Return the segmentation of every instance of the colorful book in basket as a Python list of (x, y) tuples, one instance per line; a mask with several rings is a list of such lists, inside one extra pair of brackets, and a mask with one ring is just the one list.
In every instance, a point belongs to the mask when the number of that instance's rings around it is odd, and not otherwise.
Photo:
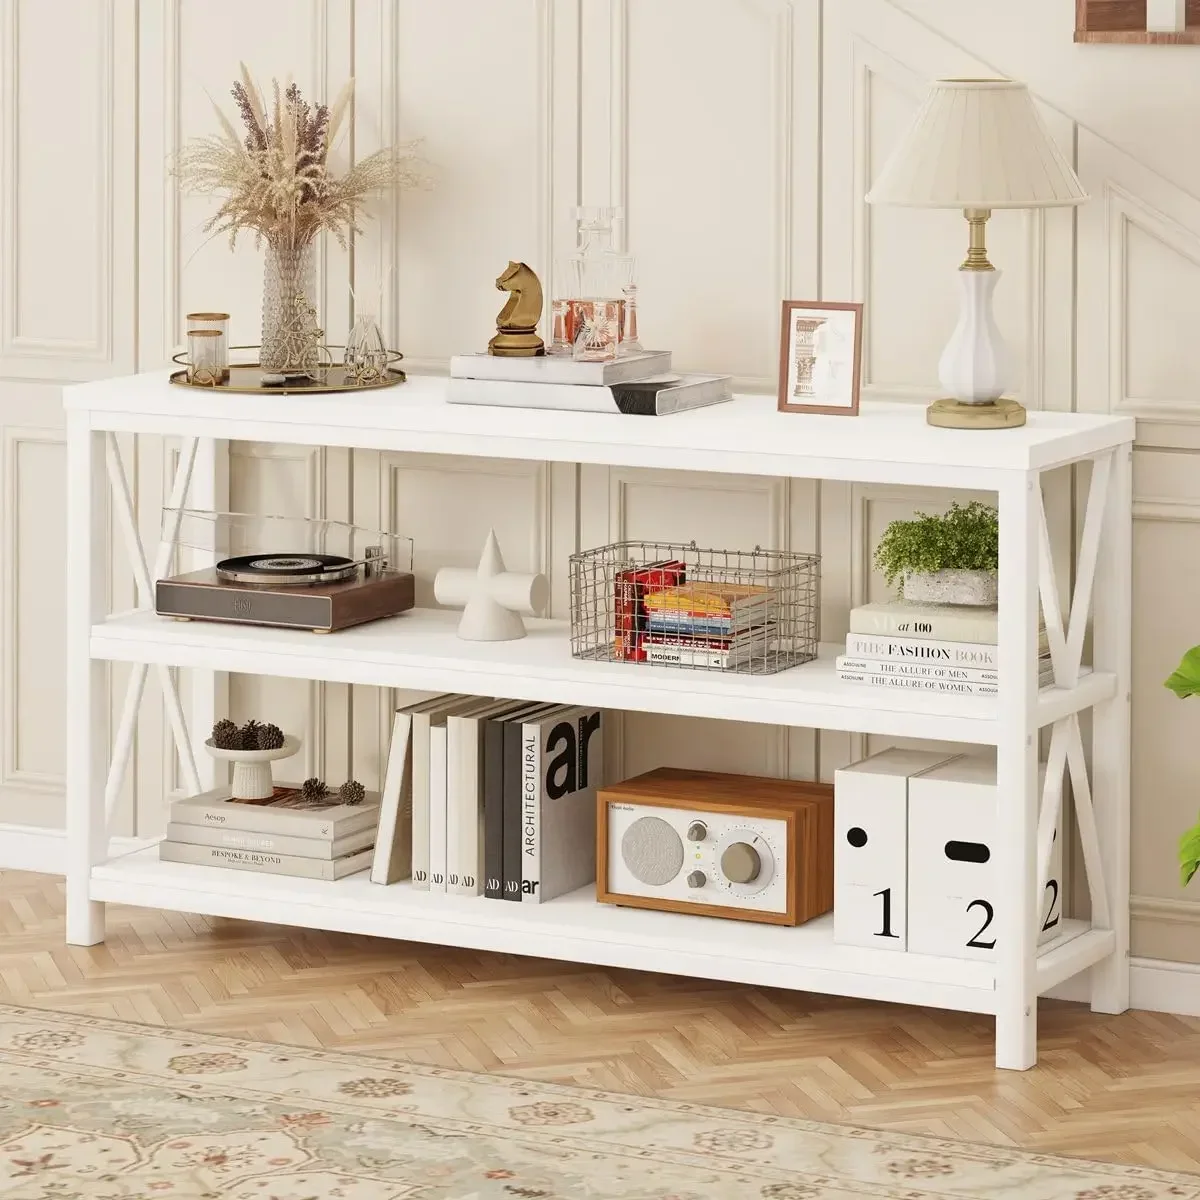
[(653, 633), (682, 634), (705, 637), (730, 636), (767, 625), (775, 618), (777, 611), (777, 593), (767, 586), (707, 583), (698, 581), (647, 593), (644, 599), (648, 630)]
[(645, 661), (646, 655), (642, 647), (642, 639), (648, 620), (644, 600), (646, 594), (682, 583), (686, 576), (686, 566), (681, 560), (664, 560), (622, 570), (616, 574), (614, 604), (614, 658), (623, 661)]

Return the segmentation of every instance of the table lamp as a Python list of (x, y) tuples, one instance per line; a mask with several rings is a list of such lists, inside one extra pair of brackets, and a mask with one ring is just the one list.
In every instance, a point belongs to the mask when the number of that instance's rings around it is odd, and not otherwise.
[(963, 312), (939, 363), (939, 380), (951, 397), (935, 401), (926, 412), (930, 425), (954, 428), (1000, 428), (1024, 425), (1027, 416), (1022, 405), (1002, 395), (1011, 381), (1010, 357), (992, 313), (993, 294), (1000, 274), (986, 257), (985, 226), (993, 210), (1003, 208), (1040, 208), (1077, 205), (1088, 199), (1076, 174), (1045, 129), (1025, 85), (1008, 79), (944, 79), (935, 81), (908, 130), (867, 197), (867, 203), (962, 209), (970, 230), (969, 252), (960, 269)]

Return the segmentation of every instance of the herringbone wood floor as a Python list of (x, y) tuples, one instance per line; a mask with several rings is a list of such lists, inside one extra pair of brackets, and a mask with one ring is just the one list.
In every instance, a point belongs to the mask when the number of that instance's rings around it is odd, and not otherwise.
[(1025, 1074), (993, 1071), (991, 1019), (662, 976), (110, 906), (107, 943), (87, 950), (63, 945), (61, 879), (0, 871), (0, 998), (6, 1002), (275, 1042), (363, 1051), (415, 1062), (562, 1082), (624, 1092), (1200, 1172), (1200, 1020), (1144, 1013), (1097, 1017), (1078, 1005), (1043, 1004), (1040, 1066)]

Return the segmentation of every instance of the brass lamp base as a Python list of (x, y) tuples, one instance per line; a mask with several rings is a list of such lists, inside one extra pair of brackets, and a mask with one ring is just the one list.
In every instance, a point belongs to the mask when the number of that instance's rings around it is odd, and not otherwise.
[(951, 399), (939, 399), (927, 408), (927, 423), (932, 426), (959, 429), (992, 429), (1021, 427), (1026, 424), (1026, 411), (1022, 405), (1015, 401), (1003, 398), (994, 402), (982, 403), (967, 403)]

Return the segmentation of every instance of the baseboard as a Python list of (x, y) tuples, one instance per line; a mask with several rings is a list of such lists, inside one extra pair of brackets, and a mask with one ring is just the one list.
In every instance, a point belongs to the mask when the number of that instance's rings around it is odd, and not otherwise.
[[(61, 875), (66, 873), (66, 830), (0, 822), (0, 870), (18, 870)], [(111, 840), (111, 848), (118, 853), (128, 853), (146, 844), (146, 839), (118, 835)]]
[[(1131, 1008), (1179, 1015), (1200, 1016), (1200, 965), (1134, 957), (1131, 961)], [(65, 874), (66, 858), (66, 839), (64, 830), (11, 824), (0, 824), (0, 870), (20, 870), (59, 875)], [(1088, 1003), (1088, 980), (1084, 975), (1067, 981), (1047, 994), (1053, 998)], [(132, 837), (117, 837), (112, 840), (113, 850), (128, 852), (146, 844), (145, 840)]]

